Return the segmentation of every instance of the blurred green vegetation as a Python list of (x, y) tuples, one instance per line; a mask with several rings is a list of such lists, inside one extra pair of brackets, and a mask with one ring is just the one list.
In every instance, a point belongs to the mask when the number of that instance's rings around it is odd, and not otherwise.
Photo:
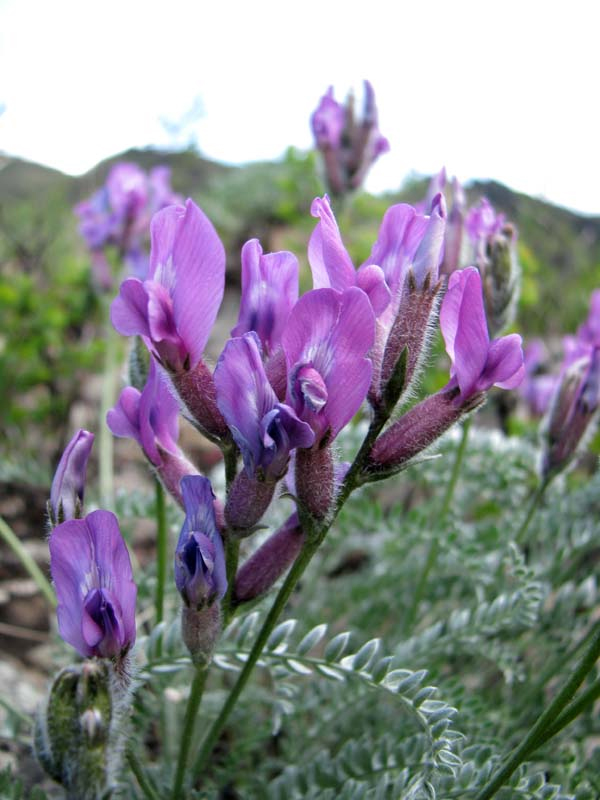
[[(315, 223), (309, 212), (312, 199), (323, 192), (316, 155), (289, 149), (280, 160), (233, 167), (210, 162), (191, 150), (176, 153), (134, 149), (101, 163), (85, 176), (73, 177), (17, 159), (0, 158), (0, 308), (3, 323), (0, 338), (0, 382), (4, 390), (0, 417), (0, 444), (6, 449), (53, 463), (69, 435), (69, 410), (81, 396), (86, 380), (102, 367), (104, 319), (103, 300), (97, 296), (91, 280), (89, 256), (78, 234), (72, 207), (100, 186), (116, 161), (132, 161), (147, 169), (162, 163), (171, 166), (173, 189), (196, 200), (210, 217), (226, 246), (229, 285), (239, 285), (241, 247), (248, 238), (259, 238), (265, 251), (291, 248), (302, 264), (301, 287), (305, 292), (311, 284), (306, 256), (307, 242)], [(576, 329), (586, 315), (590, 291), (600, 284), (600, 217), (587, 218), (512, 191), (496, 182), (471, 184), (467, 192), (470, 204), (484, 195), (519, 228), (519, 256), (523, 271), (521, 302), (515, 328), (527, 338), (536, 334), (553, 339)], [(422, 200), (426, 191), (428, 179), (412, 178), (394, 193), (376, 197), (362, 192), (343, 208), (335, 209), (344, 240), (357, 266), (368, 256), (384, 211), (394, 202)], [(435, 389), (443, 379), (444, 360), (442, 347), (436, 346), (431, 362), (442, 367), (427, 377), (427, 390)]]

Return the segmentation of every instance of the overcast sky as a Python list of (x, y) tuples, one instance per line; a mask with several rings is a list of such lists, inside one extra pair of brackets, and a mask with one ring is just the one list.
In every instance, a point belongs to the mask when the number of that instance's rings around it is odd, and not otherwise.
[[(494, 178), (512, 187), (580, 211), (600, 215), (599, 42), (600, 5), (589, 0), (472, 2), (458, 0), (338, 2), (333, 0), (217, 2), (83, 0), (0, 0), (0, 146), (0, 150), (77, 174), (89, 170), (97, 161), (133, 146), (166, 145), (196, 140), (204, 156), (231, 163), (279, 157), (290, 144), (307, 149), (311, 143), (308, 117), (330, 83), (341, 100), (350, 86), (358, 87), (368, 77), (376, 90), (382, 131), (393, 148), (374, 168), (367, 187), (372, 191), (398, 187), (411, 171), (430, 175), (444, 165), (461, 179)], [(179, 122), (187, 115), (190, 121), (175, 138), (163, 122)]]

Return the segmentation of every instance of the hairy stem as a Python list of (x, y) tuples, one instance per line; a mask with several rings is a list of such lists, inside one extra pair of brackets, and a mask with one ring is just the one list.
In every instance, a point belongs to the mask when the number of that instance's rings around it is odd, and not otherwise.
[[(600, 622), (594, 626), (594, 634), (589, 646), (580, 661), (573, 670), (568, 680), (555, 698), (541, 715), (522, 741), (507, 758), (504, 764), (492, 779), (487, 783), (476, 797), (476, 800), (489, 800), (506, 782), (526, 758), (553, 735), (552, 729), (556, 728), (555, 733), (563, 727), (556, 727), (563, 712), (568, 713), (565, 709), (571, 701), (575, 693), (600, 656)], [(565, 724), (572, 720), (570, 716)], [(575, 702), (571, 707), (577, 707)]]
[(0, 516), (0, 536), (10, 548), (20, 561), (23, 566), (40, 590), (51, 607), (55, 608), (57, 603), (54, 591), (50, 583), (33, 558), (13, 531), (3, 518)]
[(181, 738), (172, 796), (173, 800), (183, 797), (182, 790), (188, 756), (192, 741), (197, 713), (200, 705), (208, 674), (207, 665), (197, 666), (191, 687), (185, 714), (183, 730)]
[(156, 624), (159, 624), (164, 619), (164, 600), (167, 570), (168, 548), (168, 535), (166, 517), (165, 499), (164, 490), (159, 480), (155, 478), (155, 491), (157, 534), (157, 578), (155, 599), (156, 617)]

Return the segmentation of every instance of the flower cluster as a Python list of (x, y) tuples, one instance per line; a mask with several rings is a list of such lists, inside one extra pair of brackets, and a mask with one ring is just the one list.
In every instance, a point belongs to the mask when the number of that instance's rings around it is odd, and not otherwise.
[[(299, 297), (297, 258), (290, 252), (264, 253), (258, 241), (250, 240), (242, 249), (242, 295), (238, 320), (213, 371), (203, 354), (224, 293), (225, 251), (208, 217), (191, 201), (160, 210), (152, 219), (150, 260), (146, 276), (126, 278), (111, 306), (111, 319), (119, 333), (140, 336), (151, 356), (144, 385), (126, 387), (106, 420), (113, 434), (135, 439), (155, 472), (186, 514), (174, 556), (175, 582), (183, 601), (182, 636), (196, 660), (208, 658), (221, 624), (221, 604), (229, 614), (232, 604), (246, 602), (267, 591), (292, 562), (308, 536), (313, 539), (330, 525), (342, 495), (357, 485), (398, 471), (461, 417), (483, 402), (490, 387), (515, 388), (524, 373), (519, 335), (489, 339), (480, 274), (475, 267), (453, 272), (447, 285), (440, 275), (447, 218), (443, 195), (434, 194), (428, 214), (402, 203), (387, 210), (368, 259), (356, 269), (347, 251), (327, 195), (315, 199), (310, 210), (317, 221), (307, 248), (314, 288)], [(84, 519), (69, 519), (54, 529), (51, 541), (52, 569), (59, 597), (59, 623), (62, 635), (84, 655), (117, 656), (134, 642), (133, 605), (135, 598), (128, 558), (113, 515), (99, 510)], [(214, 495), (209, 481), (199, 474), (178, 445), (178, 415), (182, 411), (221, 448), (228, 465), (228, 490), (224, 505)], [(390, 422), (391, 414), (418, 377), (441, 301), (440, 324), (452, 365), (448, 385)], [(85, 463), (92, 440), (80, 434), (68, 448), (51, 492), (54, 517), (80, 517)], [(254, 533), (280, 486), (286, 486), (297, 506), (287, 521), (236, 571), (237, 541)], [(371, 409), (371, 429), (361, 457), (350, 470), (338, 463), (333, 442), (366, 402)], [(79, 558), (67, 559), (67, 539), (77, 542)]]
[(389, 144), (386, 138), (381, 135), (378, 128), (378, 118), (373, 89), (369, 81), (364, 81), (364, 103), (362, 117), (356, 120), (353, 94), (349, 95), (344, 105), (335, 100), (333, 93), (333, 87), (329, 87), (311, 118), (311, 126), (317, 148), (322, 154), (325, 170), (325, 179), (330, 192), (335, 196), (342, 196), (360, 187), (364, 180), (369, 169), (379, 156), (389, 150)]
[(181, 201), (180, 196), (174, 193), (170, 185), (170, 171), (168, 167), (160, 166), (154, 168), (147, 174), (136, 163), (117, 163), (110, 171), (105, 184), (88, 199), (78, 204), (74, 210), (80, 221), (79, 231), (91, 253), (94, 276), (99, 289), (107, 290), (112, 289), (112, 275), (107, 253), (110, 248), (116, 248), (120, 260), (124, 262), (130, 273), (143, 276), (148, 268), (147, 233), (151, 217), (162, 208)]

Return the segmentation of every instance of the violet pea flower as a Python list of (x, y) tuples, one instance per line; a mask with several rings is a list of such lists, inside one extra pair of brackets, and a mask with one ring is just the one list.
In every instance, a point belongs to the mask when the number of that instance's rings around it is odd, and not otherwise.
[(298, 277), (299, 267), (297, 259), (291, 252), (283, 251), (264, 255), (258, 239), (252, 239), (245, 244), (241, 252), (242, 272), (242, 291), (238, 321), (230, 333), (234, 337), (238, 337), (250, 331), (256, 332), (267, 354), (271, 355), (279, 346), (282, 332), (290, 312), (298, 298)]
[(132, 438), (137, 441), (152, 464), (158, 467), (163, 463), (159, 449), (175, 454), (180, 453), (176, 443), (178, 438), (178, 425), (179, 403), (167, 386), (166, 379), (151, 358), (147, 382), (141, 393), (134, 386), (123, 389), (116, 405), (108, 411), (106, 420), (109, 428), (115, 436)]
[(311, 215), (319, 219), (310, 239), (308, 249), (308, 258), (313, 278), (314, 289), (330, 288), (340, 291), (356, 286), (364, 291), (368, 296), (376, 316), (380, 316), (389, 304), (391, 295), (382, 269), (375, 264), (364, 264), (357, 272), (342, 241), (341, 235), (327, 195), (322, 198), (315, 198), (311, 205)]
[(214, 512), (214, 497), (210, 482), (206, 477), (196, 475), (183, 477), (181, 485), (186, 515), (176, 549), (174, 566), (176, 586), (187, 606), (198, 610), (225, 596), (227, 583), (224, 551)]
[(192, 201), (188, 200), (185, 206), (170, 206), (154, 215), (151, 226), (151, 253), (148, 279), (143, 282), (135, 278), (130, 278), (121, 284), (120, 292), (111, 305), (111, 319), (115, 329), (124, 335), (142, 335), (157, 359), (173, 373), (193, 369), (200, 361), (223, 296), (225, 275), (225, 250), (210, 221)]
[(56, 527), (49, 539), (51, 573), (55, 585), (58, 602), (57, 615), (60, 636), (84, 657), (112, 658), (121, 656), (133, 645), (136, 636), (135, 619), (136, 586), (133, 581), (131, 564), (126, 545), (120, 533), (117, 518), (110, 511), (96, 510), (83, 519), (69, 520)]
[(255, 333), (251, 332), (240, 338), (233, 338), (227, 343), (215, 369), (214, 378), (217, 391), (217, 403), (242, 454), (246, 471), (250, 477), (258, 477), (269, 482), (277, 481), (285, 474), (291, 451), (297, 447), (311, 447), (316, 437), (309, 424), (299, 419), (294, 409), (278, 400), (267, 378), (261, 356), (259, 340)]
[(87, 466), (95, 435), (81, 428), (71, 440), (63, 452), (52, 482), (50, 497), (50, 507), (53, 525), (58, 523), (81, 516), (84, 496)]
[(457, 402), (464, 403), (479, 393), (485, 392), (494, 385), (506, 389), (516, 388), (521, 382), (524, 374), (523, 355), (520, 336), (516, 334), (501, 337), (490, 341), (483, 302), (481, 277), (475, 266), (455, 272), (450, 276), (448, 288), (440, 312), (440, 324), (447, 352), (452, 361), (450, 388), (459, 387)]
[(315, 433), (315, 444), (332, 441), (358, 410), (366, 395), (371, 379), (372, 367), (367, 355), (373, 346), (375, 330), (375, 318), (366, 294), (355, 286), (341, 293), (331, 289), (316, 289), (302, 296), (292, 311), (282, 338), (282, 344), (286, 359), (288, 380), (286, 401), (294, 410), (299, 418), (309, 424)]
[(465, 222), (465, 229), (474, 246), (477, 247), (479, 242), (499, 233), (506, 223), (505, 215), (496, 213), (495, 209), (487, 199), (483, 197), (478, 205), (471, 208), (466, 215)]

